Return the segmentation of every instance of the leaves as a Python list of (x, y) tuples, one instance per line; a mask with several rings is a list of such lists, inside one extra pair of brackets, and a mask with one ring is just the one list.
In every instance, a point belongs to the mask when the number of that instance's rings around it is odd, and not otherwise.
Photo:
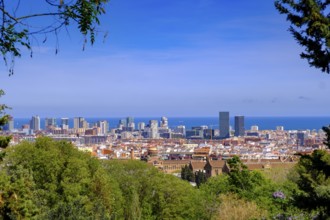
[(311, 66), (321, 69), (321, 71), (330, 74), (330, 15), (329, 11), (330, 7), (330, 2), (327, 0), (275, 0), (275, 6), (280, 13), (287, 15), (287, 20), (292, 23), (289, 29), (294, 38), (300, 45), (304, 47), (305, 51), (300, 54), (301, 58), (306, 59)]
[[(46, 35), (45, 39), (47, 39), (47, 35), (52, 34), (56, 36), (62, 28), (72, 25), (77, 24), (78, 29), (85, 39), (86, 43), (88, 38), (92, 46), (96, 38), (97, 28), (100, 24), (99, 17), (106, 12), (104, 7), (110, 0), (86, 0), (60, 1), (57, 4), (53, 1), (44, 0), (49, 6), (45, 12), (32, 13), (22, 16), (17, 16), (16, 11), (20, 9), (20, 3), (18, 3), (15, 13), (10, 9), (6, 8), (5, 0), (1, 0), (0, 3), (0, 20), (2, 21), (0, 24), (0, 51), (4, 60), (5, 65), (9, 67), (9, 75), (14, 75), (14, 60), (22, 55), (21, 49), (26, 49), (32, 55), (32, 48), (31, 39), (38, 39), (38, 34)], [(36, 18), (41, 19), (48, 17), (52, 17), (55, 22), (48, 25), (42, 26), (34, 24)], [(44, 39), (42, 43), (46, 43)], [(56, 47), (56, 54), (58, 50)], [(83, 46), (85, 47), (85, 42)]]

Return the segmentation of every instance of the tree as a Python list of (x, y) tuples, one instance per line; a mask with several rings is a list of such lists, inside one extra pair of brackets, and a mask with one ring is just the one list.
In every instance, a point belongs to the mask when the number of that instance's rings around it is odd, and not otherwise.
[(195, 174), (195, 181), (198, 188), (202, 185), (201, 184), (205, 183), (207, 180), (206, 175), (203, 171), (199, 170), (200, 171), (196, 171)]
[(195, 181), (195, 177), (192, 171), (189, 167), (190, 166), (186, 165), (185, 166), (181, 168), (181, 177), (183, 180), (187, 180), (187, 181), (191, 182)]
[[(2, 127), (8, 123), (9, 115), (7, 115), (4, 111), (9, 107), (3, 104), (0, 104), (0, 132), (2, 129)], [(11, 137), (9, 136), (0, 136), (0, 149), (6, 148), (8, 145), (11, 139)], [(4, 96), (4, 91), (2, 90), (0, 90), (0, 99), (3, 94)], [(1, 155), (0, 153), (0, 160), (3, 156), (2, 153)]]
[(326, 134), (326, 141), (325, 139), (324, 143), (327, 147), (328, 148), (330, 149), (330, 124), (329, 126), (325, 126), (322, 128), (323, 130)]
[(291, 180), (297, 184), (299, 191), (294, 194), (295, 201), (297, 206), (304, 209), (308, 211), (317, 211), (320, 219), (328, 219), (330, 216), (330, 208), (328, 204), (330, 204), (330, 154), (324, 150), (316, 150), (310, 155), (303, 155), (299, 161), (296, 168), (297, 177), (294, 178), (294, 175), (292, 175)]
[[(77, 28), (84, 37), (84, 47), (88, 40), (93, 44), (95, 40), (95, 36), (97, 32), (96, 28), (100, 23), (99, 16), (105, 13), (105, 5), (110, 0), (44, 0), (43, 2), (47, 7), (44, 11), (27, 14), (23, 14), (19, 9), (24, 7), (24, 1), (16, 1), (16, 5), (10, 0), (0, 0), (0, 50), (6, 65), (9, 66), (9, 75), (13, 75), (14, 58), (21, 56), (21, 48), (27, 49), (32, 54), (32, 49), (31, 40), (41, 34), (46, 36), (43, 42), (45, 42), (48, 34), (55, 34), (56, 37), (61, 30), (71, 25), (77, 25)], [(40, 23), (42, 19), (48, 22), (47, 18), (51, 18), (48, 23), (43, 26), (36, 25), (36, 17)], [(58, 49), (56, 48), (56, 54)]]
[(321, 71), (330, 74), (330, 15), (329, 11), (330, 7), (330, 0), (275, 0), (275, 6), (280, 13), (287, 15), (287, 20), (292, 23), (289, 29), (294, 38), (299, 44), (305, 48), (305, 52), (300, 53), (301, 59), (306, 59), (311, 66), (321, 69)]
[(58, 142), (54, 141), (49, 138), (38, 138), (35, 143), (22, 142), (14, 147), (6, 149), (7, 154), (0, 166), (0, 219), (84, 219), (88, 218), (93, 219), (113, 219), (116, 217), (120, 220), (121, 196), (118, 184), (107, 174), (100, 161), (86, 153), (79, 151), (72, 144), (65, 142)]

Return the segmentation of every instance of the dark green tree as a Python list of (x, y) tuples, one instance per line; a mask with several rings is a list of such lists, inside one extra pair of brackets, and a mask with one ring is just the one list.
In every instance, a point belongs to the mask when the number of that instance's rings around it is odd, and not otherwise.
[(294, 198), (297, 206), (308, 211), (318, 211), (320, 219), (326, 219), (330, 218), (330, 155), (327, 151), (323, 150), (316, 150), (310, 155), (302, 155), (296, 168), (296, 173), (299, 175), (295, 178), (291, 178), (293, 182), (297, 184), (299, 190), (294, 194)]
[(327, 147), (328, 148), (330, 149), (330, 124), (329, 126), (325, 126), (321, 129), (326, 133), (326, 138), (324, 142), (324, 143)]
[[(100, 23), (99, 16), (105, 13), (105, 5), (110, 0), (43, 0), (40, 2), (41, 8), (46, 9), (43, 11), (33, 11), (29, 14), (25, 14), (26, 10), (19, 10), (29, 7), (29, 1), (24, 1), (0, 0), (0, 50), (6, 65), (9, 65), (9, 75), (13, 74), (14, 57), (21, 57), (21, 49), (24, 48), (28, 50), (32, 54), (32, 47), (31, 43), (32, 39), (38, 39), (38, 35), (43, 35), (43, 42), (45, 42), (49, 34), (55, 34), (56, 37), (61, 30), (70, 26), (76, 26), (85, 39), (84, 46), (88, 41), (92, 44), (94, 43), (96, 34), (98, 32), (97, 27)], [(56, 47), (56, 54), (58, 50)]]
[(275, 6), (280, 13), (286, 15), (288, 20), (291, 24), (289, 30), (292, 34), (294, 38), (300, 45), (304, 47), (305, 51), (300, 54), (302, 59), (306, 59), (311, 66), (318, 68), (322, 71), (329, 74), (330, 72), (330, 4), (330, 0), (275, 0)]
[(181, 177), (184, 181), (185, 180), (192, 182), (195, 181), (195, 177), (192, 171), (189, 167), (190, 166), (186, 165), (182, 167), (181, 170)]
[(195, 175), (195, 181), (198, 188), (202, 185), (201, 184), (205, 183), (207, 180), (206, 175), (202, 170), (201, 172), (200, 170), (196, 172)]

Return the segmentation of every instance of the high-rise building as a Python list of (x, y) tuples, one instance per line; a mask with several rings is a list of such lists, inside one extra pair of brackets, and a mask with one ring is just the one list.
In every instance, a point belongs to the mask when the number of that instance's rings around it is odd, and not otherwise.
[(143, 131), (145, 128), (145, 123), (143, 122), (139, 122), (138, 125), (138, 129), (139, 131)]
[(180, 133), (184, 136), (186, 135), (186, 129), (185, 125), (180, 125), (175, 128), (175, 132)]
[(102, 121), (98, 121), (97, 123), (97, 127), (101, 128), (100, 129), (100, 134), (102, 135), (106, 135), (108, 133), (109, 129), (109, 125), (108, 121), (104, 121), (106, 120)]
[(168, 128), (168, 118), (166, 117), (161, 117), (161, 127), (164, 128)]
[(244, 116), (235, 116), (235, 131), (234, 135), (237, 136), (244, 136), (245, 132), (244, 123)]
[(298, 132), (297, 135), (297, 145), (300, 146), (304, 146), (305, 138), (305, 133), (303, 132)]
[(56, 127), (56, 119), (54, 118), (45, 118), (45, 129), (53, 127)]
[(229, 112), (219, 112), (219, 123), (220, 133), (220, 137), (221, 139), (228, 138), (230, 137), (229, 126), (230, 128), (229, 123)]
[(120, 119), (119, 121), (118, 128), (122, 128), (127, 126), (127, 120), (125, 119)]
[(134, 118), (132, 117), (127, 117), (126, 119), (126, 123), (127, 125), (131, 123), (134, 123)]
[(30, 129), (34, 130), (35, 131), (41, 130), (40, 129), (40, 118), (37, 114), (36, 116), (32, 116), (32, 119), (30, 121)]
[(150, 132), (149, 137), (152, 138), (157, 138), (159, 137), (158, 130), (158, 121), (156, 120), (150, 120), (149, 124), (150, 130)]
[(74, 120), (74, 127), (75, 129), (80, 128), (87, 128), (89, 127), (87, 121), (84, 121), (86, 120), (82, 117), (75, 117)]
[(61, 128), (64, 129), (68, 130), (69, 128), (69, 118), (61, 118)]

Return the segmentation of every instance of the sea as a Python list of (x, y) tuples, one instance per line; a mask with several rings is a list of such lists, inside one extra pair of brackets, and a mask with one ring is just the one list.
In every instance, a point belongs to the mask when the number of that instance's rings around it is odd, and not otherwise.
[[(245, 121), (244, 126), (247, 131), (253, 126), (258, 126), (259, 130), (275, 130), (277, 126), (283, 126), (285, 130), (311, 130), (315, 129), (318, 130), (325, 126), (330, 126), (330, 117), (251, 117), (245, 116)], [(180, 125), (185, 125), (186, 129), (191, 129), (191, 127), (206, 125), (210, 128), (217, 129), (219, 128), (219, 117), (168, 117), (168, 123), (170, 128), (174, 128)], [(109, 122), (110, 128), (116, 128), (118, 124), (121, 117), (87, 117), (84, 119), (92, 125), (98, 121), (105, 120)], [(136, 127), (139, 122), (143, 122), (147, 125), (150, 120), (156, 120), (160, 121), (162, 117), (135, 117), (134, 120)], [(19, 129), (25, 124), (29, 124), (30, 118), (14, 118), (14, 128)], [(45, 125), (45, 118), (41, 118), (41, 128), (43, 129)], [(234, 119), (233, 116), (230, 120), (230, 126), (234, 129)], [(72, 128), (73, 126), (73, 118), (69, 118), (69, 127)], [(59, 117), (57, 120), (57, 125), (61, 124)]]

